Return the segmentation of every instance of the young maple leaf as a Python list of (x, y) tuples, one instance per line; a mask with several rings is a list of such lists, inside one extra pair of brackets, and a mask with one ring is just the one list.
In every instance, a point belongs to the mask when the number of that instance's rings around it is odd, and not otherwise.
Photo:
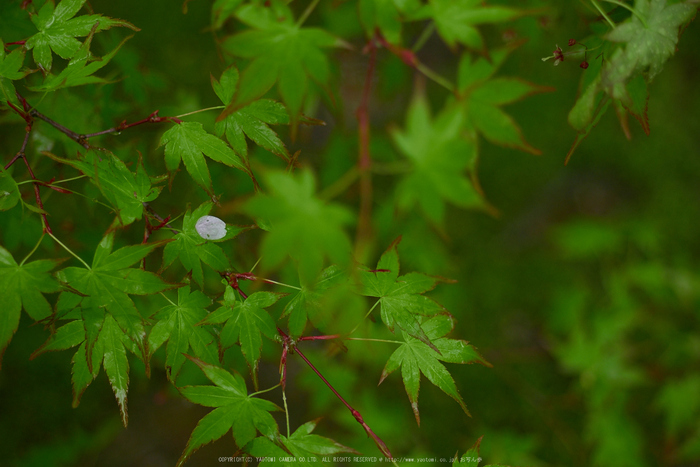
[(436, 351), (440, 352), (431, 341), (429, 337), (420, 324), (422, 317), (441, 314), (450, 315), (447, 311), (436, 302), (422, 294), (433, 289), (440, 279), (419, 273), (410, 273), (399, 277), (399, 260), (397, 247), (402, 237), (398, 237), (389, 247), (380, 258), (375, 270), (364, 269), (360, 270), (359, 277), (360, 282), (358, 292), (362, 295), (379, 298), (381, 318), (390, 331), (394, 332), (395, 326)]
[(476, 25), (497, 23), (509, 21), (529, 13), (522, 10), (501, 6), (493, 6), (485, 5), (483, 0), (433, 0), (410, 16), (410, 19), (433, 19), (440, 35), (448, 46), (455, 49), (457, 42), (483, 54), (486, 50), (484, 41)]
[(16, 92), (12, 80), (18, 80), (30, 73), (29, 69), (22, 69), (26, 50), (24, 47), (19, 47), (6, 55), (4, 41), (0, 37), (0, 90), (1, 96), (0, 106), (4, 106), (8, 100), (16, 106), (22, 107), (16, 96)]
[(47, 0), (38, 12), (29, 17), (39, 31), (28, 39), (25, 44), (27, 50), (33, 49), (33, 58), (37, 65), (46, 72), (50, 72), (52, 65), (52, 51), (64, 59), (70, 60), (81, 47), (81, 43), (75, 37), (83, 37), (95, 32), (106, 30), (116, 26), (121, 27), (126, 27), (139, 32), (139, 28), (126, 21), (111, 18), (97, 14), (74, 17), (88, 0), (63, 0), (56, 6), (54, 0)]
[(192, 272), (193, 279), (201, 286), (203, 281), (202, 261), (217, 272), (222, 272), (230, 268), (230, 264), (228, 258), (222, 249), (212, 242), (221, 242), (230, 240), (253, 226), (246, 226), (226, 225), (226, 235), (218, 240), (206, 240), (196, 231), (196, 223), (200, 218), (209, 214), (213, 206), (213, 202), (205, 202), (192, 212), (189, 206), (184, 216), (182, 230), (174, 236), (173, 241), (167, 244), (164, 250), (162, 270), (170, 266), (177, 257), (185, 269)]
[(59, 280), (84, 295), (90, 297), (94, 307), (106, 310), (115, 320), (121, 330), (137, 347), (140, 358), (146, 361), (144, 320), (139, 313), (129, 295), (141, 295), (157, 293), (178, 286), (164, 281), (154, 273), (129, 267), (142, 259), (155, 249), (169, 242), (168, 240), (124, 247), (112, 252), (115, 231), (110, 231), (101, 241), (96, 249), (91, 268), (68, 267), (55, 274)]
[[(220, 137), (223, 133), (236, 153), (242, 157), (244, 161), (248, 161), (248, 153), (246, 141), (246, 136), (265, 149), (285, 159), (290, 157), (284, 144), (267, 124), (289, 124), (289, 116), (283, 105), (271, 99), (259, 99), (229, 114), (223, 120), (216, 122), (215, 130)], [(216, 94), (224, 104), (230, 103), (236, 91), (239, 78), (238, 70), (234, 66), (230, 66), (223, 73), (219, 82), (211, 77), (212, 86)]]
[(242, 302), (236, 302), (235, 293), (231, 287), (226, 287), (223, 306), (202, 319), (198, 324), (225, 324), (219, 333), (221, 352), (239, 342), (240, 342), (242, 352), (249, 366), (256, 391), (258, 387), (257, 371), (259, 361), (261, 357), (262, 340), (261, 333), (270, 339), (275, 339), (277, 335), (275, 322), (265, 309), (278, 301), (286, 294), (267, 292), (257, 292), (250, 295)]
[(445, 208), (444, 203), (448, 202), (463, 208), (482, 206), (485, 202), (466, 175), (475, 162), (477, 151), (474, 141), (463, 137), (464, 118), (462, 111), (455, 106), (447, 107), (432, 120), (426, 98), (421, 92), (415, 96), (407, 114), (405, 130), (393, 129), (392, 136), (394, 143), (411, 162), (413, 170), (402, 179), (397, 188), (397, 203), (402, 210), (409, 210), (417, 202), (426, 216), (434, 222), (441, 223), (444, 218)]
[(35, 321), (43, 320), (51, 315), (51, 307), (42, 294), (47, 293), (58, 292), (60, 287), (57, 281), (50, 275), (49, 271), (59, 265), (63, 260), (40, 260), (18, 264), (8, 250), (0, 245), (0, 290), (2, 305), (0, 309), (0, 369), (2, 364), (2, 356), (18, 327), (22, 308)]
[(169, 172), (173, 173), (178, 169), (181, 159), (184, 163), (186, 168), (196, 183), (200, 185), (209, 195), (213, 195), (211, 178), (204, 155), (216, 161), (241, 170), (250, 175), (250, 171), (235, 152), (221, 139), (205, 131), (201, 123), (197, 122), (182, 122), (176, 124), (162, 135), (159, 146), (165, 146), (165, 163)]
[(168, 379), (174, 383), (185, 360), (185, 353), (191, 348), (196, 356), (212, 364), (218, 362), (218, 357), (213, 335), (203, 328), (194, 326), (201, 320), (206, 317), (208, 313), (206, 309), (212, 303), (211, 299), (199, 291), (190, 292), (190, 286), (185, 286), (178, 289), (178, 303), (174, 305), (168, 305), (164, 307), (153, 316), (159, 321), (152, 328), (148, 338), (149, 350), (149, 358), (168, 339), (165, 367)]
[(516, 78), (501, 77), (497, 78), (491, 78), (509, 54), (510, 49), (500, 49), (491, 54), (490, 60), (480, 57), (474, 61), (469, 53), (465, 53), (460, 61), (458, 73), (458, 102), (464, 113), (468, 126), (473, 128), (494, 144), (516, 148), (534, 154), (542, 153), (526, 142), (519, 127), (511, 117), (503, 111), (500, 107), (536, 93), (553, 91), (553, 88), (535, 85)]
[(341, 45), (343, 41), (324, 30), (316, 28), (304, 28), (295, 22), (290, 7), (280, 2), (274, 2), (270, 8), (259, 3), (243, 5), (236, 13), (237, 18), (253, 28), (228, 37), (221, 45), (225, 51), (237, 57), (251, 59), (250, 64), (242, 71), (237, 93), (219, 118), (222, 119), (237, 109), (262, 96), (276, 83), (280, 94), (289, 111), (292, 121), (296, 121), (309, 88), (309, 77), (323, 87), (327, 85), (330, 75), (330, 69), (328, 59), (322, 49)]
[(94, 58), (90, 51), (90, 47), (93, 36), (97, 26), (93, 29), (85, 41), (71, 59), (67, 66), (56, 76), (47, 71), (44, 81), (41, 85), (28, 87), (31, 91), (40, 92), (54, 91), (62, 88), (97, 83), (104, 83), (108, 80), (96, 76), (92, 76), (95, 72), (107, 65), (127, 40), (129, 40), (132, 36), (127, 37), (110, 52), (102, 57)]
[(128, 421), (127, 398), (129, 379), (129, 365), (126, 351), (127, 349), (143, 360), (140, 350), (131, 338), (121, 328), (112, 314), (106, 311), (102, 301), (93, 297), (83, 297), (67, 292), (62, 292), (56, 311), (68, 312), (63, 318), (78, 317), (55, 330), (42, 346), (31, 355), (30, 360), (48, 351), (64, 350), (80, 345), (72, 360), (73, 407), (77, 407), (84, 392), (92, 381), (97, 377), (100, 367), (104, 368), (111, 385), (120, 409), (123, 425), (127, 427)]
[(162, 190), (162, 186), (151, 187), (152, 181), (144, 169), (141, 155), (139, 158), (135, 175), (130, 171), (124, 162), (109, 151), (89, 149), (84, 155), (78, 153), (78, 159), (65, 159), (49, 154), (51, 158), (59, 162), (70, 165), (77, 169), (90, 178), (93, 183), (97, 186), (108, 201), (116, 208), (118, 217), (123, 227), (143, 218), (144, 203), (155, 200)]
[(237, 373), (232, 374), (222, 368), (214, 366), (193, 357), (186, 356), (198, 365), (207, 377), (216, 386), (187, 386), (180, 389), (181, 394), (192, 403), (216, 408), (200, 420), (191, 435), (185, 450), (177, 463), (177, 467), (182, 466), (192, 453), (204, 445), (221, 438), (231, 429), (237, 446), (242, 447), (255, 438), (256, 430), (274, 442), (280, 438), (277, 424), (269, 412), (282, 410), (272, 402), (254, 397), (248, 395), (244, 379)]
[(452, 363), (480, 363), (486, 366), (491, 366), (476, 350), (473, 346), (462, 340), (450, 339), (443, 337), (455, 328), (452, 318), (447, 315), (438, 315), (422, 323), (422, 328), (433, 345), (429, 346), (424, 342), (413, 337), (403, 331), (404, 343), (392, 354), (386, 364), (381, 376), (380, 383), (392, 372), (401, 367), (403, 381), (417, 422), (420, 426), (420, 418), (418, 406), (418, 398), (421, 372), (430, 381), (459, 403), (465, 413), (470, 415), (459, 393), (452, 377), (440, 361)]

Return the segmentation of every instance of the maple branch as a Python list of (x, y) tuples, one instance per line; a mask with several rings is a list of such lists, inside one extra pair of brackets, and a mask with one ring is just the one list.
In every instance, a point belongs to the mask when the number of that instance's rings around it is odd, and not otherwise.
[(162, 117), (158, 116), (159, 110), (156, 110), (147, 117), (132, 123), (128, 123), (125, 119), (117, 126), (102, 131), (84, 135), (81, 136), (86, 139), (95, 136), (114, 133), (117, 134), (126, 129), (143, 124), (148, 123), (175, 122), (179, 124), (183, 121), (176, 117)]
[(370, 95), (376, 60), (376, 51), (375, 36), (370, 39), (365, 48), (370, 54), (361, 102), (356, 111), (356, 117), (358, 121), (359, 146), (358, 161), (360, 192), (360, 205), (356, 241), (356, 256), (360, 259), (367, 242), (371, 238), (372, 228), (371, 220), (372, 208), (372, 184), (370, 143), (369, 108)]
[(79, 134), (65, 127), (46, 116), (35, 109), (31, 109), (29, 113), (31, 116), (37, 118), (46, 122), (63, 133), (86, 149), (90, 149), (91, 147), (87, 140), (88, 136)]
[[(286, 377), (286, 361), (287, 349), (290, 348), (298, 354), (305, 362), (329, 388), (351, 413), (356, 420), (373, 440), (384, 456), (393, 460), (393, 456), (386, 445), (371, 429), (363, 419), (362, 415), (348, 403), (298, 348), (292, 339), (277, 326), (278, 332), (282, 338), (284, 346), (283, 354), (284, 372)], [(316, 336), (302, 337), (298, 340), (304, 340), (327, 339), (338, 337), (334, 335), (332, 336)]]
[[(33, 127), (33, 121), (31, 111), (27, 112), (28, 106), (27, 101), (18, 94), (23, 106), (24, 111), (19, 109), (7, 100), (8, 105), (24, 119), (27, 124), (25, 128), (25, 136), (20, 149), (12, 159), (8, 162), (4, 168), (6, 170), (14, 164), (20, 158), (23, 160), (32, 180), (37, 180), (28, 161), (25, 153), (29, 138), (30, 133)], [(52, 232), (42, 201), (39, 189), (40, 182), (33, 182), (35, 197), (37, 205), (42, 212), (40, 214), (42, 218), (42, 232), (51, 234)]]

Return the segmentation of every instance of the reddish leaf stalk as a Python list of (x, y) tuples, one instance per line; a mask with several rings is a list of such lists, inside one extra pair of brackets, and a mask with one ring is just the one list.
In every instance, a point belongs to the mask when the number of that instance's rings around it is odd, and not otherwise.
[[(283, 340), (283, 352), (280, 366), (282, 374), (282, 384), (284, 389), (286, 378), (286, 358), (289, 351), (297, 353), (348, 409), (356, 420), (364, 429), (368, 435), (372, 438), (379, 449), (387, 458), (392, 459), (394, 458), (386, 445), (371, 429), (363, 419), (362, 415), (347, 402), (327, 380), (320, 372), (305, 356), (297, 347), (293, 339), (292, 339), (278, 327), (277, 330)], [(305, 340), (330, 339), (339, 336), (312, 336), (302, 337), (297, 340)]]
[(375, 36), (368, 43), (365, 49), (369, 52), (369, 60), (361, 102), (356, 112), (356, 117), (358, 121), (359, 144), (358, 165), (360, 177), (359, 181), (360, 187), (360, 205), (356, 244), (356, 257), (362, 257), (362, 252), (371, 237), (372, 191), (370, 141), (369, 106), (372, 82), (375, 70), (376, 58), (376, 51)]

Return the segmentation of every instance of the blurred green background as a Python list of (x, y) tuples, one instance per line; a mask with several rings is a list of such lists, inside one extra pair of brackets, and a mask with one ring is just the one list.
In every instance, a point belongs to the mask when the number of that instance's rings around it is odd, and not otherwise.
[[(398, 373), (376, 386), (391, 349), (384, 345), (350, 342), (347, 353), (331, 354), (327, 345), (305, 345), (306, 353), (397, 455), (448, 456), (466, 451), (482, 434), (481, 455), (489, 463), (529, 466), (700, 466), (700, 266), (700, 66), (700, 29), (692, 23), (681, 38), (678, 51), (652, 85), (649, 103), (650, 137), (631, 119), (632, 141), (627, 141), (611, 109), (565, 167), (563, 161), (575, 135), (565, 120), (575, 98), (582, 69), (566, 60), (556, 68), (540, 59), (571, 38), (585, 39), (587, 27), (578, 2), (512, 2), (550, 7), (546, 14), (514, 21), (507, 32), (528, 41), (513, 53), (500, 72), (557, 89), (506, 107), (542, 157), (482, 143), (478, 175), (487, 198), (500, 213), (496, 216), (450, 208), (445, 229), (435, 229), (418, 215), (397, 215), (381, 195), (392, 191), (393, 177), (376, 176), (374, 260), (400, 234), (402, 272), (419, 271), (457, 279), (457, 284), (441, 284), (431, 295), (458, 319), (453, 336), (472, 342), (494, 367), (447, 365), (473, 417), (465, 417), (456, 403), (423, 378), (420, 397), (421, 426), (417, 428)], [(116, 404), (103, 372), (87, 390), (78, 409), (71, 409), (70, 352), (46, 354), (28, 363), (28, 356), (46, 340), (47, 332), (24, 317), (4, 357), (0, 384), (0, 464), (15, 466), (174, 466), (196, 422), (209, 410), (184, 401), (157, 369), (148, 381), (139, 362), (131, 360), (128, 429), (122, 429)], [(92, 0), (94, 11), (129, 21), (141, 28), (107, 68), (116, 83), (53, 93), (37, 104), (39, 110), (78, 132), (99, 131), (124, 119), (135, 121), (160, 108), (160, 115), (174, 115), (219, 104), (210, 86), (209, 75), (219, 76), (223, 68), (215, 46), (217, 34), (209, 32), (211, 1), (190, 1), (185, 15), (179, 1), (153, 0), (149, 2)], [(322, 1), (307, 23), (326, 27), (352, 44), (355, 49), (334, 51), (336, 107), (323, 100), (307, 111), (327, 122), (325, 128), (303, 129), (289, 151), (302, 150), (301, 162), (312, 166), (325, 187), (355, 163), (357, 147), (355, 114), (368, 60), (361, 52), (364, 39), (352, 2)], [(317, 432), (373, 456), (377, 449), (339, 402), (304, 365), (291, 358), (287, 393), (293, 427), (322, 416)], [(385, 50), (380, 50), (371, 106), (374, 158), (387, 161), (395, 157), (386, 132), (390, 124), (403, 126), (416, 75)], [(55, 193), (44, 199), (54, 226), (76, 252), (87, 258), (103, 232), (107, 210)], [(98, 141), (132, 163), (142, 151), (150, 174), (163, 173), (162, 149), (156, 149), (163, 128), (144, 126)], [(41, 233), (37, 216), (17, 208), (0, 214), (0, 242), (18, 257), (30, 251)], [(29, 145), (39, 179), (75, 177), (75, 170), (48, 162), (37, 151), (75, 154), (76, 144), (42, 124)], [(156, 202), (159, 213), (176, 215), (206, 199), (200, 189), (177, 190), (177, 183)], [(452, 79), (458, 58), (433, 36), (419, 55), (427, 64)], [(0, 3), (0, 35), (6, 43), (32, 34), (15, 26), (27, 19), (14, 0)], [(243, 176), (213, 171), (214, 186), (226, 187), (223, 211), (235, 217), (236, 196), (252, 189)], [(4, 159), (11, 158), (23, 139), (23, 120), (0, 113), (0, 141)], [(187, 465), (219, 465), (218, 456), (232, 456), (236, 449), (230, 435), (196, 453)], [(255, 263), (255, 234), (242, 236), (228, 251), (241, 271)], [(276, 384), (279, 347), (266, 344), (260, 378), (262, 388)], [(96, 46), (109, 51), (127, 32), (110, 30), (95, 37)], [(435, 110), (447, 97), (440, 87), (426, 84)], [(503, 28), (486, 28), (489, 44), (502, 44)], [(196, 368), (184, 368), (183, 384), (203, 381)], [(49, 241), (42, 242), (43, 255), (66, 256)], [(131, 228), (120, 241), (139, 243), (141, 232)], [(357, 194), (351, 189), (339, 200), (354, 208)], [(406, 43), (422, 31), (418, 24), (407, 26)], [(76, 189), (94, 197), (98, 190), (87, 182)], [(254, 156), (269, 166), (280, 163), (262, 152)], [(215, 112), (196, 117), (212, 125)], [(146, 310), (152, 308), (149, 297), (136, 303)]]

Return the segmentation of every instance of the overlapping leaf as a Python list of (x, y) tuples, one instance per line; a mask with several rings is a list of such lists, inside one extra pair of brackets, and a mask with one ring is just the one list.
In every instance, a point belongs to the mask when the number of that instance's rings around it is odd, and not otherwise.
[(123, 161), (109, 151), (89, 149), (84, 155), (79, 154), (78, 159), (62, 159), (49, 154), (54, 160), (73, 166), (89, 177), (99, 188), (103, 194), (117, 210), (122, 225), (128, 225), (135, 221), (142, 218), (144, 209), (143, 203), (155, 200), (162, 190), (162, 186), (151, 187), (151, 180), (144, 169), (141, 156), (136, 169), (136, 173), (132, 173)]
[(47, 0), (37, 14), (30, 17), (39, 32), (34, 35), (27, 40), (25, 46), (28, 50), (33, 49), (33, 55), (35, 63), (46, 72), (50, 71), (52, 66), (52, 51), (64, 59), (72, 59), (81, 46), (81, 42), (75, 38), (87, 36), (93, 31), (102, 31), (116, 26), (125, 27), (138, 31), (139, 29), (126, 21), (114, 19), (97, 14), (74, 17), (83, 6), (87, 0), (62, 0), (56, 7), (53, 0)]
[(490, 366), (479, 354), (474, 347), (462, 340), (450, 339), (443, 337), (453, 329), (454, 325), (452, 318), (446, 315), (438, 315), (423, 322), (421, 326), (427, 337), (432, 343), (431, 347), (403, 331), (404, 343), (391, 355), (382, 373), (380, 383), (392, 372), (401, 367), (403, 380), (417, 423), (421, 424), (418, 406), (418, 397), (420, 385), (420, 374), (425, 375), (431, 382), (457, 401), (467, 415), (469, 413), (459, 393), (452, 377), (440, 361), (452, 363), (479, 363)]
[(232, 287), (227, 287), (223, 306), (201, 320), (199, 324), (225, 324), (219, 335), (221, 348), (224, 350), (240, 342), (242, 352), (249, 365), (255, 388), (258, 388), (257, 377), (258, 362), (261, 356), (262, 340), (261, 333), (270, 339), (274, 339), (277, 334), (275, 322), (265, 309), (278, 301), (284, 294), (269, 292), (257, 292), (250, 295), (242, 302), (237, 302)]
[(5, 44), (0, 37), (0, 91), (1, 95), (0, 106), (4, 106), (7, 100), (15, 105), (19, 105), (14, 86), (12, 81), (21, 79), (31, 71), (27, 69), (22, 69), (26, 50), (24, 47), (19, 47), (8, 54), (5, 51)]
[(211, 179), (204, 155), (216, 161), (242, 170), (249, 174), (248, 169), (232, 149), (222, 140), (206, 132), (200, 122), (181, 122), (165, 132), (161, 138), (159, 146), (165, 146), (165, 160), (166, 166), (170, 172), (176, 172), (182, 159), (187, 170), (195, 181), (211, 195), (213, 195)]
[[(288, 153), (284, 144), (267, 124), (289, 124), (289, 116), (282, 104), (269, 99), (259, 99), (229, 114), (222, 120), (217, 122), (215, 128), (218, 135), (224, 134), (237, 154), (247, 161), (248, 155), (246, 136), (265, 149), (283, 158), (288, 158)], [(213, 89), (221, 101), (225, 104), (230, 103), (235, 93), (238, 85), (239, 75), (238, 70), (232, 66), (223, 71), (220, 82), (211, 77)]]
[(472, 165), (476, 157), (476, 147), (473, 139), (466, 138), (463, 134), (464, 117), (462, 111), (454, 106), (445, 108), (435, 119), (431, 118), (427, 101), (420, 92), (414, 99), (408, 112), (405, 131), (395, 129), (392, 133), (393, 140), (401, 152), (408, 157), (414, 169), (402, 180), (397, 188), (397, 203), (402, 210), (410, 210), (417, 202), (425, 215), (437, 224), (444, 220), (445, 207), (444, 203), (448, 202), (463, 208), (479, 206), (483, 204), (482, 198), (465, 173)]
[(422, 329), (420, 322), (425, 317), (448, 313), (442, 306), (422, 294), (433, 289), (440, 279), (419, 273), (410, 273), (399, 277), (399, 259), (397, 247), (402, 238), (398, 237), (381, 256), (375, 270), (364, 269), (360, 271), (359, 276), (360, 282), (358, 292), (362, 295), (379, 298), (381, 317), (385, 325), (394, 333), (395, 325), (411, 336), (428, 346), (437, 350), (427, 333)]
[(237, 18), (253, 28), (227, 38), (223, 43), (224, 50), (237, 57), (251, 59), (250, 63), (242, 73), (237, 93), (220, 118), (224, 118), (230, 113), (262, 96), (276, 83), (280, 94), (289, 111), (291, 117), (294, 122), (300, 112), (309, 86), (309, 78), (321, 85), (327, 85), (330, 75), (328, 59), (322, 49), (340, 45), (342, 41), (326, 31), (318, 28), (304, 28), (295, 23), (290, 8), (282, 2), (276, 1), (268, 8), (261, 4), (246, 4), (236, 12)]
[(8, 250), (0, 245), (0, 309), (0, 369), (1, 367), (3, 354), (18, 327), (22, 308), (35, 321), (41, 320), (51, 315), (51, 308), (43, 294), (59, 291), (59, 284), (48, 272), (60, 264), (62, 260), (40, 260), (24, 263), (19, 265)]
[(289, 324), (289, 332), (292, 337), (296, 338), (302, 335), (306, 326), (307, 320), (310, 320), (315, 327), (320, 329), (322, 325), (327, 319), (329, 313), (322, 308), (322, 303), (329, 292), (337, 292), (337, 287), (347, 282), (348, 278), (345, 270), (335, 265), (332, 265), (322, 271), (317, 281), (312, 284), (301, 284), (301, 290), (289, 301), (284, 310), (281, 317), (289, 316), (288, 320)]
[(204, 328), (194, 326), (208, 314), (206, 308), (213, 303), (211, 299), (199, 291), (190, 292), (189, 286), (185, 286), (178, 289), (178, 304), (165, 306), (153, 316), (158, 320), (148, 336), (149, 350), (151, 355), (168, 339), (165, 365), (168, 378), (173, 383), (186, 359), (184, 355), (191, 347), (195, 356), (209, 363), (214, 364), (218, 362), (218, 358), (213, 335)]
[(0, 211), (8, 210), (15, 206), (20, 201), (20, 192), (17, 184), (11, 175), (0, 166)]
[[(344, 452), (360, 455), (360, 453), (333, 440), (319, 435), (312, 434), (319, 420), (315, 420), (301, 425), (295, 432), (288, 437), (283, 436), (279, 437), (284, 449), (267, 438), (263, 437), (258, 437), (254, 439), (244, 447), (244, 451), (253, 456), (260, 458), (264, 457), (277, 459), (278, 465), (317, 465), (322, 462), (322, 457), (331, 456)], [(294, 455), (293, 460), (289, 453)]]
[(265, 267), (277, 267), (288, 255), (298, 261), (300, 274), (304, 281), (313, 282), (323, 267), (324, 258), (329, 257), (333, 263), (343, 266), (348, 264), (351, 250), (350, 242), (342, 227), (350, 223), (352, 216), (348, 210), (338, 205), (325, 203), (314, 195), (315, 183), (313, 176), (308, 170), (304, 170), (295, 175), (273, 171), (266, 173), (264, 178), (270, 194), (258, 194), (247, 203), (244, 208), (249, 215), (265, 219), (272, 226), (263, 239), (261, 249), (262, 262)]
[(177, 466), (179, 467), (198, 449), (202, 446), (220, 438), (231, 429), (236, 444), (241, 448), (254, 439), (258, 431), (269, 439), (276, 441), (279, 437), (278, 427), (270, 411), (282, 410), (270, 401), (248, 396), (244, 379), (236, 373), (232, 374), (223, 369), (194, 358), (188, 357), (200, 367), (207, 377), (216, 386), (188, 386), (180, 389), (181, 394), (192, 403), (216, 408), (200, 420), (192, 433), (185, 450), (178, 461)]
[(508, 54), (510, 49), (502, 49), (492, 53), (491, 60), (481, 57), (474, 61), (469, 53), (465, 53), (460, 61), (458, 75), (458, 99), (470, 126), (480, 133), (488, 140), (495, 144), (520, 149), (535, 154), (541, 154), (538, 150), (526, 142), (519, 127), (511, 117), (503, 111), (500, 107), (536, 93), (552, 91), (552, 88), (540, 86), (514, 78), (491, 78)]
[(213, 202), (205, 202), (192, 212), (188, 209), (184, 216), (182, 230), (174, 236), (173, 241), (165, 247), (163, 255), (163, 269), (171, 265), (177, 257), (185, 269), (192, 272), (193, 279), (199, 284), (203, 285), (203, 273), (201, 262), (205, 263), (217, 272), (222, 272), (230, 268), (230, 264), (228, 258), (221, 248), (213, 243), (226, 241), (251, 228), (250, 226), (239, 226), (227, 224), (225, 236), (218, 240), (206, 240), (200, 236), (195, 227), (197, 222), (201, 217), (209, 214), (213, 206)]

